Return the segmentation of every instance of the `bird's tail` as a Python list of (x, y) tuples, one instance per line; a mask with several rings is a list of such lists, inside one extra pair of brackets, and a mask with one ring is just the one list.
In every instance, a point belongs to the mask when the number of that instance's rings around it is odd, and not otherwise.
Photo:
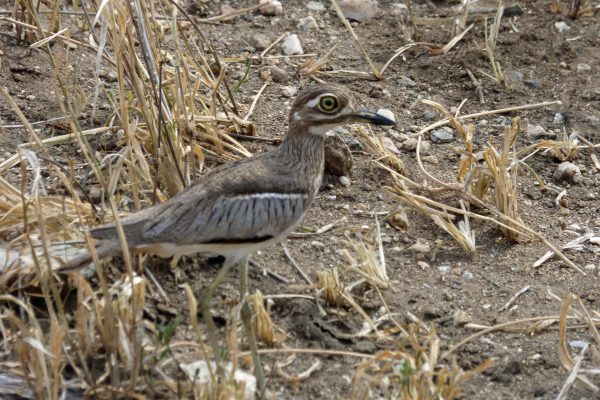
[[(75, 271), (80, 269), (92, 262), (93, 258), (91, 252), (85, 251), (69, 260), (55, 271), (59, 273), (66, 273)], [(101, 244), (101, 245), (96, 248), (96, 252), (98, 259), (101, 259), (114, 256), (120, 254), (121, 250), (120, 242), (117, 240), (112, 240)]]

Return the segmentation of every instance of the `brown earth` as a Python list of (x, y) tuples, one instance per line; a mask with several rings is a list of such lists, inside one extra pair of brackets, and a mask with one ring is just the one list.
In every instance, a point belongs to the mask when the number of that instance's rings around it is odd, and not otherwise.
[[(432, 99), (452, 109), (466, 99), (461, 114), (560, 99), (562, 104), (519, 112), (523, 127), (541, 125), (549, 135), (576, 132), (593, 143), (600, 142), (600, 17), (596, 16), (573, 19), (553, 14), (547, 1), (524, 1), (522, 15), (503, 18), (496, 57), (510, 80), (510, 90), (503, 89), (477, 71), (492, 72), (483, 51), (484, 25), (481, 18), (474, 19), (475, 27), (447, 55), (433, 56), (423, 50), (410, 50), (391, 64), (379, 82), (348, 77), (324, 78), (348, 85), (366, 107), (392, 109), (399, 124), (393, 129), (374, 128), (375, 133), (395, 139), (411, 180), (421, 181), (414, 151), (404, 149), (400, 138), (434, 122), (439, 116), (416, 99)], [(586, 244), (582, 250), (565, 253), (579, 266), (588, 266), (584, 277), (554, 258), (535, 269), (532, 264), (548, 250), (539, 242), (509, 243), (492, 224), (473, 222), (478, 252), (472, 259), (428, 219), (408, 210), (410, 226), (404, 232), (382, 223), (386, 262), (393, 287), (383, 294), (390, 308), (404, 317), (411, 313), (438, 328), (443, 351), (475, 331), (453, 323), (456, 311), (463, 310), (476, 324), (491, 325), (523, 318), (559, 314), (561, 302), (569, 292), (579, 295), (589, 310), (600, 310), (600, 247)], [(498, 332), (483, 336), (460, 349), (455, 356), (460, 366), (469, 370), (490, 357), (496, 361), (495, 366), (461, 386), (464, 399), (554, 399), (569, 374), (559, 362), (557, 325), (534, 334)], [(343, 262), (337, 250), (346, 248), (344, 233), (374, 225), (374, 215), (397, 210), (399, 206), (381, 187), (391, 182), (365, 150), (354, 147), (354, 164), (350, 187), (341, 186), (337, 177), (327, 175), (317, 199), (302, 225), (315, 229), (336, 221), (335, 227), (326, 234), (284, 242), (296, 261), (312, 277), (318, 269), (333, 268)], [(599, 230), (600, 171), (593, 166), (589, 150), (581, 150), (575, 162), (582, 169), (582, 180), (572, 185), (552, 179), (559, 162), (548, 154), (536, 154), (527, 163), (550, 187), (543, 190), (531, 175), (521, 175), (518, 182), (520, 215), (525, 223), (556, 245), (564, 244), (588, 230)], [(334, 44), (340, 43), (330, 63), (331, 69), (369, 70), (346, 29), (327, 3), (327, 11), (309, 11), (306, 1), (283, 3), (284, 15), (276, 18), (250, 14), (223, 24), (202, 26), (223, 56), (236, 56), (255, 49), (255, 36), (262, 33), (272, 41), (285, 32), (298, 32), (306, 53), (325, 54)], [(359, 328), (354, 318), (331, 314), (320, 318), (312, 301), (275, 300), (272, 315), (275, 323), (287, 333), (286, 346), (298, 348), (330, 348), (372, 353), (388, 345), (345, 337)], [(44, 55), (2, 37), (1, 46), (0, 84), (7, 87), (31, 122), (62, 115), (53, 95), (52, 73)], [(281, 378), (273, 377), (270, 386), (284, 398), (347, 398), (357, 360), (349, 357), (319, 357), (324, 366), (299, 386), (290, 386)], [(310, 81), (297, 72), (305, 59), (281, 59), (276, 63), (289, 77), (288, 83), (270, 83), (259, 100), (253, 116), (260, 137), (281, 138), (286, 129), (286, 116), (292, 99), (285, 96), (282, 86), (304, 87)], [(353, 26), (374, 63), (382, 66), (397, 49), (407, 43), (401, 21), (392, 2), (382, 0), (380, 14), (370, 23)], [(267, 294), (290, 293), (290, 286), (304, 283), (291, 266), (280, 245), (251, 257), (256, 263), (287, 278), (289, 285), (255, 271), (251, 275), (251, 287)], [(462, 144), (457, 140), (447, 144), (432, 144), (430, 153), (438, 161), (425, 165), (436, 178), (454, 182)], [(198, 295), (218, 270), (206, 256), (185, 258), (179, 280), (189, 281)], [(164, 261), (154, 260), (150, 266), (173, 301), (174, 312), (185, 314), (186, 297)], [(489, 139), (500, 143), (506, 117), (493, 115), (473, 121), (477, 127), (474, 141), (479, 150)], [(95, 55), (77, 50), (71, 54), (73, 68), (69, 74), (90, 98), (93, 94), (93, 82), (86, 80)], [(0, 128), (0, 157), (12, 156), (17, 145), (28, 139), (24, 129)], [(262, 83), (257, 72), (263, 65), (256, 61), (251, 67), (248, 81), (241, 86), (236, 101), (248, 107)], [(420, 40), (443, 45), (451, 39), (450, 23), (437, 26), (419, 26)], [(429, 17), (452, 16), (449, 2), (417, 2), (415, 15)], [(296, 29), (297, 19), (312, 14), (320, 29), (303, 32)], [(0, 119), (5, 126), (19, 123), (9, 107), (0, 101)], [(317, 356), (305, 355), (286, 370), (295, 374), (307, 368)], [(568, 398), (591, 399), (598, 395), (577, 384)], [(41, 137), (64, 133), (58, 123), (39, 125)], [(220, 297), (235, 297), (236, 279), (232, 275), (220, 291)], [(482, 82), (484, 105), (465, 70), (469, 68)], [(527, 285), (531, 286), (508, 311), (499, 311), (514, 294)], [(230, 64), (230, 76), (235, 82), (243, 76), (246, 64)], [(569, 332), (569, 339), (593, 340), (585, 329)], [(84, 128), (98, 126), (86, 108), (81, 119)], [(523, 132), (517, 143), (517, 149), (533, 143), (535, 139)], [(420, 253), (408, 249), (413, 243), (428, 243), (430, 250)], [(268, 144), (244, 142), (252, 152), (269, 149)], [(566, 188), (566, 203), (557, 207), (554, 199)], [(571, 29), (560, 34), (554, 24), (564, 20)], [(65, 161), (70, 154), (68, 148), (56, 150), (58, 159)], [(17, 183), (19, 170), (8, 172), (4, 178)], [(209, 4), (206, 14), (217, 14), (217, 5)], [(564, 113), (564, 122), (555, 123), (555, 113)], [(381, 305), (368, 307), (364, 308), (372, 315)], [(237, 1), (229, 3), (236, 8), (248, 3)], [(100, 107), (100, 116), (106, 115), (107, 106)], [(274, 358), (264, 357), (265, 364), (273, 363)], [(110, 78), (104, 78), (107, 89), (111, 88)], [(348, 140), (353, 130), (341, 134)]]

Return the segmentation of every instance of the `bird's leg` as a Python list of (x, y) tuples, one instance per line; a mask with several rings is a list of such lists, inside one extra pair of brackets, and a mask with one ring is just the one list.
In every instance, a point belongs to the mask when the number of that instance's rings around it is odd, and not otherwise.
[(236, 264), (235, 260), (228, 259), (226, 258), (224, 263), (212, 283), (205, 290), (205, 292), (201, 298), (201, 306), (203, 318), (207, 328), (207, 336), (213, 350), (215, 361), (219, 365), (222, 358), (222, 352), (219, 346), (216, 333), (216, 327), (212, 318), (211, 312), (211, 303), (214, 292), (221, 283), (232, 267)]
[(265, 381), (264, 374), (258, 353), (257, 343), (252, 323), (252, 312), (248, 300), (248, 257), (246, 256), (240, 263), (240, 292), (242, 304), (241, 307), (241, 318), (245, 329), (254, 366), (254, 373), (257, 380), (259, 392), (262, 397), (265, 387)]

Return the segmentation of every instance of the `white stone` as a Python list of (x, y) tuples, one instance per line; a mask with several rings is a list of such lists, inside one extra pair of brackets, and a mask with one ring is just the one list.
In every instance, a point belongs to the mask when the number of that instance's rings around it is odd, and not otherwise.
[(283, 86), (282, 88), (282, 92), (285, 97), (291, 98), (295, 97), (298, 91), (298, 88), (295, 86)]
[(339, 179), (340, 184), (345, 187), (349, 187), (351, 184), (351, 183), (350, 179), (346, 176), (340, 176)]
[(282, 49), (285, 55), (298, 55), (303, 54), (303, 49), (299, 37), (295, 34), (291, 34), (286, 37), (282, 45)]
[(298, 19), (297, 28), (303, 31), (307, 31), (313, 29), (318, 29), (318, 26), (316, 21), (313, 16), (308, 16), (306, 17)]
[(260, 0), (259, 4), (261, 5), (259, 12), (264, 16), (272, 16), (281, 15), (283, 12), (282, 7), (282, 3), (277, 0)]
[(591, 70), (591, 66), (589, 64), (583, 63), (578, 63), (576, 67), (577, 72), (586, 72)]
[(312, 11), (318, 11), (316, 12), (324, 11), (326, 10), (325, 6), (320, 2), (316, 1), (311, 1), (307, 3), (307, 8)]
[[(214, 375), (217, 367), (215, 363), (211, 360), (210, 364), (203, 360), (193, 362), (179, 365), (181, 369), (185, 372), (189, 379), (198, 384), (209, 388), (212, 382), (211, 376), (211, 370)], [(245, 388), (241, 397), (244, 400), (250, 400), (255, 398), (257, 386), (255, 376), (239, 369), (234, 370), (234, 380)], [(223, 368), (227, 374), (231, 374), (233, 367), (231, 363), (223, 363)]]
[(569, 30), (571, 29), (566, 22), (562, 21), (557, 21), (559, 22), (555, 22), (554, 27), (561, 33), (565, 32), (563, 31)]
[(375, 0), (342, 0), (339, 4), (341, 10), (343, 14), (347, 19), (351, 19), (360, 22), (370, 22), (378, 11), (378, 2)]

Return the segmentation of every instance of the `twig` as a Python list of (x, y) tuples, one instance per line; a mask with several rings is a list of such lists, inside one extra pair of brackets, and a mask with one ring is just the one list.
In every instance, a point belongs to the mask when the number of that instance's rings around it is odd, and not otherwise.
[(315, 286), (314, 285), (312, 281), (308, 276), (296, 262), (285, 245), (282, 245), (282, 247), (286, 256), (292, 264), (293, 266), (300, 275), (305, 281), (305, 282), (311, 286)]
[(528, 291), (531, 287), (532, 286), (528, 285), (519, 290), (514, 296), (512, 296), (508, 301), (499, 311), (507, 310), (512, 304), (512, 303), (516, 301), (516, 299)]
[(288, 284), (290, 283), (288, 279), (281, 275), (275, 272), (263, 267), (258, 263), (252, 260), (249, 260), (248, 262), (250, 266), (261, 270), (262, 273), (272, 277), (273, 278), (283, 283)]

